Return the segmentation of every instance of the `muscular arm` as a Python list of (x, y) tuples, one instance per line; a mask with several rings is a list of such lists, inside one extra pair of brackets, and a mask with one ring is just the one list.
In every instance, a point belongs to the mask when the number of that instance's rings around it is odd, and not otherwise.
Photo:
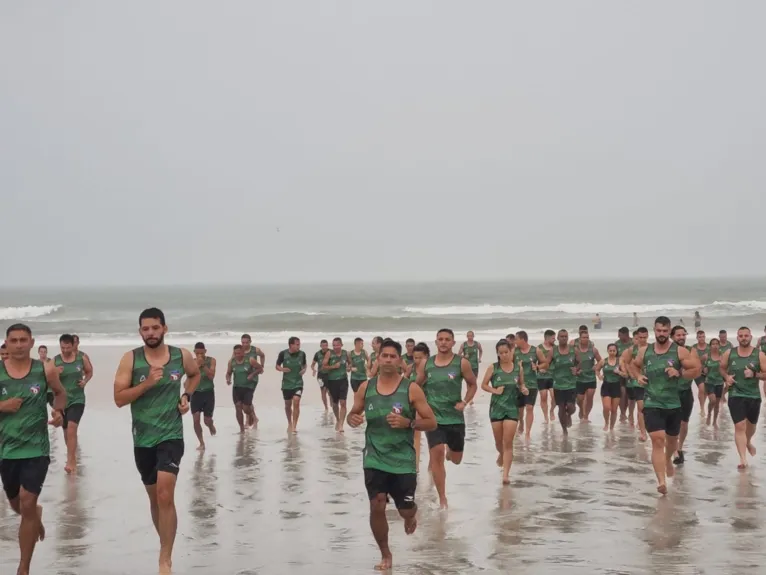
[(354, 399), (353, 406), (349, 409), (347, 417), (347, 423), (353, 427), (355, 427), (351, 419), (351, 416), (356, 415), (363, 415), (365, 410), (365, 396), (368, 382), (366, 381), (361, 383), (354, 395)]
[(227, 364), (226, 379), (227, 383), (231, 383), (231, 379), (233, 372), (232, 363), (233, 359), (230, 359)]
[(601, 362), (602, 361), (602, 357), (599, 351), (594, 347), (594, 356), (597, 362)]
[(723, 378), (724, 382), (727, 382), (729, 378), (728, 370), (729, 356), (730, 351), (726, 351), (722, 356), (719, 365), (719, 372)]
[(681, 377), (688, 380), (694, 379), (700, 376), (702, 372), (702, 366), (696, 351), (692, 350), (691, 352), (682, 347), (678, 347), (679, 355), (679, 359), (682, 366)]
[(473, 399), (478, 389), (476, 377), (473, 373), (470, 363), (467, 359), (463, 358), (461, 361), (461, 370), (463, 378), (466, 382), (467, 388), (466, 394), (463, 402), (467, 404)]
[(478, 342), (476, 342), (476, 343), (478, 350), (478, 358), (479, 362), (481, 362), (483, 355), (483, 349), (480, 343)]
[(84, 376), (82, 380), (82, 384), (83, 386), (91, 380), (93, 376), (93, 367), (91, 361), (87, 355), (83, 354), (83, 368)]
[(217, 363), (215, 358), (210, 358), (210, 366), (203, 365), (200, 369), (201, 372), (205, 374), (208, 378), (212, 380), (215, 378)]
[(409, 398), (416, 412), (416, 416), (414, 429), (422, 431), (434, 431), (437, 427), (437, 423), (432, 409), (427, 402), (424, 392), (420, 386), (416, 385), (409, 385)]
[(761, 380), (766, 380), (766, 353), (760, 350), (759, 355), (759, 365), (760, 371), (756, 373), (756, 377)]
[(416, 378), (415, 382), (421, 387), (426, 383), (425, 363), (419, 365), (415, 365), (416, 374)]
[(284, 359), (284, 352), (280, 352), (278, 355), (275, 366), (277, 371), (284, 373), (284, 369), (283, 365)]
[(263, 373), (264, 371), (263, 364), (262, 364), (254, 358), (250, 357), (249, 361), (250, 365), (254, 368), (254, 373), (255, 375), (259, 375)]
[(628, 365), (631, 373), (631, 377), (640, 383), (642, 383), (641, 380), (642, 375), (641, 374), (643, 368), (644, 362), (644, 358), (647, 347), (640, 349), (635, 359), (632, 359)]
[(184, 385), (184, 392), (190, 396), (193, 394), (200, 382), (201, 374), (199, 367), (196, 362), (192, 353), (185, 349), (182, 349), (182, 358), (186, 379)]
[[(265, 354), (261, 349), (261, 348), (256, 347), (256, 354), (260, 361), (261, 367), (265, 366)], [(263, 373), (263, 369), (262, 371), (259, 373)]]
[(131, 387), (133, 363), (133, 352), (128, 352), (122, 357), (115, 376), (114, 385), (114, 400), (117, 407), (123, 407), (132, 403), (142, 396), (152, 385), (148, 379), (136, 386)]
[(53, 410), (63, 412), (66, 406), (66, 393), (60, 381), (58, 369), (53, 361), (46, 363), (44, 368), (48, 386), (54, 394)]
[(541, 370), (547, 371), (549, 364), (548, 359), (544, 353), (538, 348), (536, 348), (536, 353), (538, 361), (538, 371)]

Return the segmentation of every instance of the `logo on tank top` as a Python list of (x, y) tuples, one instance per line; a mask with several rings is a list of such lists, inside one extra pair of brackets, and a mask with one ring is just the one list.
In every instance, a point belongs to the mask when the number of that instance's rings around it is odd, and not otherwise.
[(144, 383), (142, 382), (146, 381), (146, 377), (145, 375), (141, 375), (139, 379), (139, 383)]
[(401, 414), (402, 412), (402, 404), (400, 403), (394, 403), (392, 407), (392, 412), (396, 414)]
[(4, 387), (3, 386), (1, 395), (7, 395), (7, 393), (8, 393), (6, 388)]
[(449, 372), (447, 375), (450, 380), (454, 380), (456, 377), (456, 373), (454, 372)]
[(82, 370), (82, 367), (78, 365), (76, 367), (76, 371), (79, 372), (83, 371)]
[(178, 381), (180, 378), (180, 372), (178, 371), (171, 371), (170, 376), (170, 380), (173, 381)]
[(40, 386), (39, 384), (35, 384), (29, 387), (30, 391), (35, 395), (39, 394), (40, 390)]

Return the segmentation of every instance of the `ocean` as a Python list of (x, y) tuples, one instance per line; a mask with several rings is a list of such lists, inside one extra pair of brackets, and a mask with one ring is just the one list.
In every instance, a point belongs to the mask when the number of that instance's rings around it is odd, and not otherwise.
[(459, 341), (467, 330), (475, 330), (478, 340), (490, 341), (524, 328), (533, 339), (540, 339), (544, 330), (564, 328), (575, 331), (580, 324), (592, 325), (593, 314), (600, 313), (604, 329), (593, 332), (594, 339), (612, 339), (620, 326), (632, 327), (634, 311), (648, 328), (656, 315), (668, 315), (674, 323), (683, 318), (687, 327), (693, 329), (693, 313), (699, 310), (709, 337), (721, 328), (733, 332), (742, 325), (750, 326), (757, 337), (766, 322), (766, 283), (762, 280), (729, 279), (604, 281), (596, 279), (588, 282), (517, 281), (497, 282), (252, 286), (45, 289), (0, 291), (0, 328), (19, 321), (29, 324), (39, 343), (54, 343), (60, 333), (77, 333), (85, 345), (119, 345), (136, 341), (137, 317), (142, 309), (155, 305), (165, 312), (170, 332), (169, 341), (187, 345), (199, 340), (214, 344), (236, 342), (242, 333), (250, 333), (257, 344), (283, 343), (294, 334), (308, 344), (333, 336), (370, 338), (376, 335), (432, 341), (435, 331), (443, 327), (453, 328)]

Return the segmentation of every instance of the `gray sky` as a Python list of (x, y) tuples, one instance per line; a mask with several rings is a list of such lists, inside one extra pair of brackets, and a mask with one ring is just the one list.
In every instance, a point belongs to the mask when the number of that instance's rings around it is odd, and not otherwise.
[[(667, 275), (762, 275), (760, 241), (766, 197), (766, 83), (763, 73), (765, 2), (418, 2), (94, 2), (5, 2), (0, 5), (0, 210), (7, 262), (0, 285), (340, 281), (351, 279), (442, 279)], [(626, 266), (625, 255), (645, 253)]]

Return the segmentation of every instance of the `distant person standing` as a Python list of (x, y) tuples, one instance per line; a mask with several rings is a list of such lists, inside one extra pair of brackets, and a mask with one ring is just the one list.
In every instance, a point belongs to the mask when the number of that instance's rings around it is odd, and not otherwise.
[(198, 450), (204, 451), (205, 445), (202, 426), (200, 420), (202, 415), (212, 437), (216, 435), (216, 430), (213, 419), (215, 404), (215, 394), (214, 381), (217, 364), (216, 359), (206, 355), (206, 348), (204, 342), (197, 342), (194, 348), (195, 360), (200, 370), (200, 383), (191, 397), (191, 408), (194, 430), (199, 442)]
[(637, 312), (633, 312), (633, 326), (631, 327), (637, 328), (639, 325), (639, 320)]
[[(144, 342), (143, 346), (126, 353), (121, 360), (115, 377), (114, 400), (118, 407), (131, 406), (132, 428), (135, 462), (150, 501), (151, 516), (160, 540), (159, 569), (160, 574), (171, 573), (173, 548), (177, 529), (177, 517), (174, 497), (178, 471), (184, 452), (183, 427), (182, 416), (189, 411), (191, 395), (195, 392), (200, 380), (200, 369), (189, 351), (164, 344), (164, 337), (168, 330), (163, 312), (156, 308), (148, 308), (139, 315), (139, 332)], [(181, 380), (186, 375), (184, 391), (181, 395)]]
[(694, 312), (694, 326), (695, 330), (699, 330), (701, 327), (701, 316), (698, 310)]
[(597, 313), (593, 319), (593, 321), (594, 329), (598, 330), (602, 329), (602, 321), (600, 316), (601, 315)]
[(276, 370), (282, 373), (282, 391), (286, 416), (288, 423), (287, 433), (296, 433), (298, 421), (300, 414), (300, 405), (304, 384), (303, 379), (307, 366), (307, 359), (305, 353), (300, 348), (300, 339), (294, 336), (288, 339), (288, 349), (281, 351), (277, 357)]

